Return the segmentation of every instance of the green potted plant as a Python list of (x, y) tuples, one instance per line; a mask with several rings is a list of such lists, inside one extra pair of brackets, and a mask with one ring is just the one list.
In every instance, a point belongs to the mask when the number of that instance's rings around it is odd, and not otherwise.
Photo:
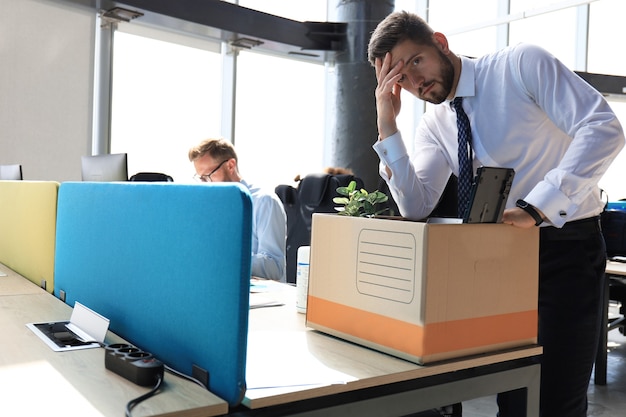
[(333, 202), (343, 207), (335, 207), (339, 215), (361, 217), (373, 217), (386, 211), (387, 207), (378, 211), (376, 205), (388, 201), (388, 196), (384, 193), (377, 190), (373, 192), (369, 193), (364, 189), (356, 189), (356, 181), (351, 181), (347, 187), (338, 187), (336, 191), (341, 196), (333, 198)]

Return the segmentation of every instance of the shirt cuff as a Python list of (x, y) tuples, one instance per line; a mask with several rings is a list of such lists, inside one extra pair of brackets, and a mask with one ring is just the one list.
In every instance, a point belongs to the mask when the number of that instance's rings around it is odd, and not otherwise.
[(548, 183), (544, 181), (539, 183), (528, 195), (524, 200), (541, 211), (550, 223), (556, 227), (560, 228), (571, 219), (572, 215), (577, 211), (578, 206), (572, 203), (570, 199), (559, 190)]
[(377, 153), (381, 161), (384, 165), (389, 166), (401, 158), (407, 155), (407, 151), (406, 146), (399, 131), (383, 140), (378, 140), (373, 146), (374, 151)]

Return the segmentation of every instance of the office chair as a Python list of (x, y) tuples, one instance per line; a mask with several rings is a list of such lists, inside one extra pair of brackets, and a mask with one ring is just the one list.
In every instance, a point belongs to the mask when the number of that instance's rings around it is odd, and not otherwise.
[(297, 266), (297, 251), (300, 246), (310, 246), (312, 222), (312, 213), (338, 213), (335, 209), (337, 205), (331, 200), (338, 195), (336, 189), (341, 186), (347, 186), (354, 179), (357, 183), (357, 187), (363, 188), (363, 181), (359, 178), (349, 174), (334, 175), (323, 173), (314, 173), (302, 178), (296, 189), (289, 185), (278, 185), (274, 190), (282, 202), (287, 216), (286, 265), (286, 278), (288, 283), (295, 283)]
[(168, 175), (163, 173), (149, 172), (140, 172), (135, 174), (130, 177), (129, 181), (142, 182), (172, 182), (174, 181), (172, 177)]

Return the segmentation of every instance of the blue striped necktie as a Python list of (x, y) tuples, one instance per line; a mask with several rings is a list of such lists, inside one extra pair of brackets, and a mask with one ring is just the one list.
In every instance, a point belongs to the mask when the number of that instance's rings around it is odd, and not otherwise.
[(470, 124), (467, 116), (462, 107), (462, 97), (456, 97), (452, 103), (457, 115), (458, 139), (458, 156), (459, 166), (458, 189), (458, 215), (462, 218), (464, 216), (469, 204), (470, 192), (473, 179), (473, 169), (472, 162), (469, 157), (471, 146), (472, 137)]

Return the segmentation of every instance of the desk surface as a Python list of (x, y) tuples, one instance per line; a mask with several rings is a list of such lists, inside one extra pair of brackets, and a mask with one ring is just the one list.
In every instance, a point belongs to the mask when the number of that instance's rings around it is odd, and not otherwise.
[(257, 303), (263, 297), (282, 302), (285, 306), (253, 309), (250, 313), (247, 359), (247, 391), (243, 404), (250, 408), (258, 408), (389, 384), (417, 379), (480, 366), (540, 355), (543, 348), (536, 346), (476, 356), (459, 360), (454, 360), (423, 366), (327, 335), (305, 327), (305, 315), (296, 312), (294, 287), (268, 282), (269, 293), (252, 294)]
[(44, 289), (40, 287), (16, 273), (4, 265), (0, 264), (0, 296), (9, 295), (38, 294), (47, 293)]
[(626, 263), (622, 262), (607, 261), (606, 272), (610, 274), (620, 275), (622, 276), (626, 276)]
[[(251, 309), (247, 358), (247, 390), (243, 405), (252, 409), (276, 405), (439, 375), (456, 371), (540, 355), (541, 347), (535, 346), (422, 366), (306, 328), (304, 315), (295, 310), (295, 287), (267, 281), (256, 287), (262, 292), (251, 295), (251, 304), (261, 304), (266, 301), (277, 301), (285, 305)], [(64, 320), (69, 318), (72, 309), (40, 288), (0, 265), (7, 276), (0, 276), (0, 325), (4, 342), (0, 348), (0, 388), (4, 395), (1, 410), (22, 410), (24, 415), (103, 416), (121, 416), (126, 403), (148, 391), (104, 369), (103, 349), (91, 349), (67, 352), (54, 352), (26, 327), (25, 323)], [(192, 416), (212, 416), (225, 414), (228, 408), (226, 403), (198, 386), (166, 373), (164, 391), (133, 408), (133, 416), (161, 415)], [(107, 343), (122, 342), (117, 336), (108, 333)]]
[[(1, 276), (0, 281), (0, 330), (2, 334), (2, 344), (0, 348), (0, 391), (3, 399), (0, 405), (1, 415), (92, 416), (123, 416), (127, 402), (149, 392), (149, 388), (141, 387), (104, 368), (104, 350), (99, 348), (62, 352), (54, 352), (27, 327), (26, 323), (66, 320), (70, 318), (71, 308), (43, 290), (30, 293), (19, 292), (20, 284), (12, 280), (13, 276)], [(161, 392), (135, 406), (132, 411), (133, 417), (154, 415), (169, 416), (213, 416), (225, 414), (228, 410), (227, 403), (194, 383), (190, 382), (166, 372)], [(119, 343), (124, 341), (109, 331), (105, 343)], [(39, 288), (25, 279), (20, 278), (34, 288)], [(1, 266), (0, 271), (9, 272), (8, 268)], [(17, 288), (17, 294), (10, 293)]]

